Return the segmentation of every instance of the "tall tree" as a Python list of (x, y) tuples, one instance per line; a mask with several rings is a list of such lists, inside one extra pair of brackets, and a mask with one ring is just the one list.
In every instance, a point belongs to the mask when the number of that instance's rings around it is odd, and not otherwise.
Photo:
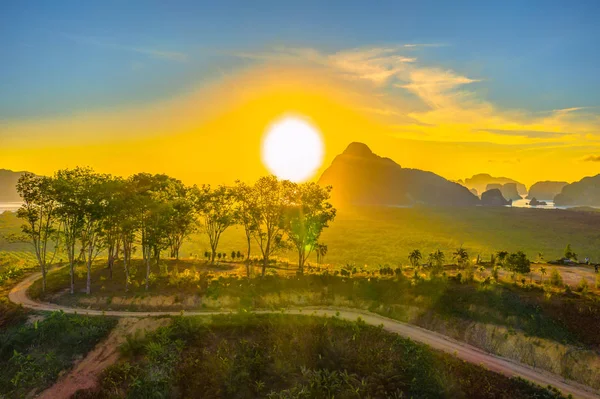
[(211, 249), (211, 264), (213, 264), (221, 235), (226, 229), (235, 224), (237, 211), (236, 208), (236, 198), (232, 189), (224, 186), (219, 186), (213, 190), (209, 185), (204, 185), (201, 190), (198, 205), (200, 212), (201, 228), (208, 236)]
[(82, 191), (83, 187), (83, 183), (82, 176), (91, 172), (91, 170), (78, 167), (72, 170), (66, 169), (57, 171), (54, 178), (55, 193), (58, 206), (57, 209), (57, 216), (61, 223), (64, 240), (65, 249), (69, 263), (70, 279), (70, 293), (74, 294), (74, 271), (76, 260), (76, 245), (81, 236), (81, 231), (84, 222), (83, 203), (84, 199)]
[(132, 254), (134, 250), (134, 245), (136, 234), (140, 225), (140, 220), (138, 216), (139, 200), (134, 182), (131, 178), (125, 181), (120, 181), (121, 188), (118, 191), (115, 213), (116, 213), (117, 231), (119, 237), (119, 241), (122, 246), (122, 254), (125, 277), (125, 290), (127, 293), (131, 281), (130, 270), (130, 265)]
[(108, 202), (107, 195), (108, 185), (110, 181), (110, 176), (94, 173), (90, 171), (81, 174), (81, 186), (83, 222), (80, 234), (80, 240), (85, 256), (87, 273), (86, 286), (86, 292), (89, 296), (91, 292), (91, 267), (93, 262), (102, 249), (102, 225), (105, 215)]
[(29, 238), (34, 249), (35, 254), (42, 273), (42, 291), (45, 292), (46, 287), (47, 264), (52, 262), (52, 257), (48, 263), (48, 246), (51, 240), (55, 237), (58, 229), (56, 224), (57, 220), (56, 210), (57, 206), (52, 179), (47, 177), (37, 176), (31, 173), (24, 173), (19, 179), (16, 187), (19, 194), (23, 198), (23, 203), (17, 213), (18, 217), (24, 220), (22, 227), (23, 233)]
[(252, 218), (254, 229), (251, 233), (260, 248), (263, 257), (262, 262), (262, 271), (261, 275), (264, 276), (268, 265), (270, 256), (285, 245), (283, 238), (284, 231), (285, 195), (282, 183), (274, 176), (266, 176), (259, 179), (253, 187), (251, 201), (250, 214)]
[(317, 247), (320, 236), (324, 228), (328, 227), (328, 223), (334, 220), (336, 214), (336, 210), (328, 201), (330, 197), (331, 185), (324, 188), (313, 182), (298, 184), (287, 181), (283, 181), (284, 200), (285, 206), (284, 225), (288, 240), (295, 248), (298, 254), (298, 268), (300, 273), (303, 273), (306, 260)]
[(246, 259), (246, 265), (247, 277), (249, 278), (251, 274), (250, 269), (251, 242), (252, 234), (256, 230), (255, 220), (252, 214), (253, 210), (252, 210), (254, 195), (253, 187), (250, 186), (238, 180), (235, 184), (233, 191), (236, 202), (236, 213), (235, 218), (237, 223), (243, 226), (245, 235), (247, 248)]
[(189, 188), (177, 181), (174, 188), (175, 197), (171, 198), (172, 206), (168, 229), (168, 242), (171, 258), (179, 259), (179, 254), (182, 243), (190, 234), (194, 232), (197, 227), (197, 206), (200, 193), (196, 185)]

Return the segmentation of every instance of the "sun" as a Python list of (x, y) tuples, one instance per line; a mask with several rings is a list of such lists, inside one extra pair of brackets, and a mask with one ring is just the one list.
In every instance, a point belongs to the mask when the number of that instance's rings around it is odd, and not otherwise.
[(267, 128), (262, 145), (262, 160), (269, 171), (281, 179), (297, 182), (302, 182), (308, 180), (322, 164), (323, 154), (323, 144), (321, 136), (317, 128), (301, 117), (287, 116), (274, 122)]

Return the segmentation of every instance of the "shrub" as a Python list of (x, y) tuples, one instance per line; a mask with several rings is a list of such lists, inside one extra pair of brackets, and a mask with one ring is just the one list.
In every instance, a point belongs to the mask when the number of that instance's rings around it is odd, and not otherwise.
[(589, 290), (589, 286), (587, 281), (588, 280), (583, 277), (582, 277), (577, 286), (576, 290), (579, 292), (586, 294)]
[(558, 287), (562, 287), (563, 285), (563, 281), (562, 277), (556, 268), (553, 268), (550, 275), (550, 284), (553, 286)]

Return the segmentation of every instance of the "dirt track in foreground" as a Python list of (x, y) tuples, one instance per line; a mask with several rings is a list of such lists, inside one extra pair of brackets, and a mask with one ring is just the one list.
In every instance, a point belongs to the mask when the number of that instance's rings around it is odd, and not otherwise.
[[(431, 347), (454, 355), (463, 360), (486, 367), (488, 369), (510, 377), (518, 376), (545, 387), (551, 385), (557, 388), (565, 395), (570, 394), (577, 398), (600, 398), (600, 393), (575, 382), (566, 380), (560, 376), (543, 371), (500, 357), (490, 354), (470, 345), (452, 339), (441, 334), (371, 313), (349, 309), (321, 308), (304, 308), (302, 309), (288, 309), (280, 311), (257, 311), (253, 313), (277, 313), (324, 316), (336, 316), (343, 319), (354, 320), (360, 317), (366, 324), (377, 325), (383, 325), (384, 329), (427, 345)], [(162, 316), (207, 316), (232, 313), (227, 311), (195, 312), (167, 312), (105, 311), (66, 307), (53, 304), (34, 301), (27, 296), (27, 290), (35, 280), (41, 277), (41, 273), (35, 273), (22, 281), (12, 289), (9, 295), (10, 301), (31, 309), (41, 311), (54, 311), (61, 310), (67, 313), (74, 313), (95, 316), (103, 315), (116, 317), (135, 318)], [(87, 357), (93, 356), (94, 350)]]

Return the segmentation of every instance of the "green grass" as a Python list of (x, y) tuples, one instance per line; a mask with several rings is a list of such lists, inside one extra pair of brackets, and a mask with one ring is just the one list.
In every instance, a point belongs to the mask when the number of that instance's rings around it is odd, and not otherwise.
[[(582, 259), (587, 256), (600, 263), (600, 248), (597, 244), (600, 240), (600, 214), (559, 210), (493, 207), (451, 208), (364, 208), (352, 210), (339, 210), (337, 218), (323, 234), (321, 239), (329, 250), (324, 262), (336, 265), (355, 264), (359, 266), (367, 265), (372, 268), (387, 264), (394, 266), (408, 263), (408, 255), (411, 250), (419, 248), (424, 255), (439, 249), (445, 253), (447, 262), (451, 261), (451, 253), (462, 245), (473, 259), (479, 254), (484, 259), (489, 259), (490, 255), (500, 250), (515, 251), (522, 250), (533, 260), (541, 251), (548, 260), (560, 258), (568, 242)], [(231, 228), (223, 234), (219, 250), (229, 254), (233, 250), (245, 253), (245, 243), (242, 228)], [(181, 254), (186, 257), (193, 253), (201, 257), (209, 247), (207, 239), (198, 233), (183, 245)], [(279, 255), (288, 259), (293, 264), (296, 258), (292, 252), (284, 252)], [(254, 245), (252, 249), (253, 255), (259, 255), (259, 248)], [(313, 254), (311, 262), (317, 262)]]
[(133, 398), (159, 397), (262, 398), (363, 398), (367, 397), (460, 398), (476, 397), (483, 398), (560, 398), (560, 393), (538, 387), (519, 379), (511, 379), (465, 362), (362, 322), (349, 322), (337, 319), (303, 316), (243, 314), (213, 317), (212, 324), (201, 318), (176, 318), (172, 325), (159, 329), (139, 343), (130, 342), (127, 347), (133, 350), (126, 361), (105, 370), (99, 390), (77, 393), (78, 398), (128, 397)]
[(85, 354), (97, 344), (116, 324), (116, 320), (103, 317), (88, 317), (73, 315), (67, 315), (61, 312), (55, 312), (44, 320), (30, 324), (13, 325), (0, 332), (0, 397), (25, 397), (34, 387), (39, 392), (55, 381), (62, 370), (70, 368), (77, 357)]

